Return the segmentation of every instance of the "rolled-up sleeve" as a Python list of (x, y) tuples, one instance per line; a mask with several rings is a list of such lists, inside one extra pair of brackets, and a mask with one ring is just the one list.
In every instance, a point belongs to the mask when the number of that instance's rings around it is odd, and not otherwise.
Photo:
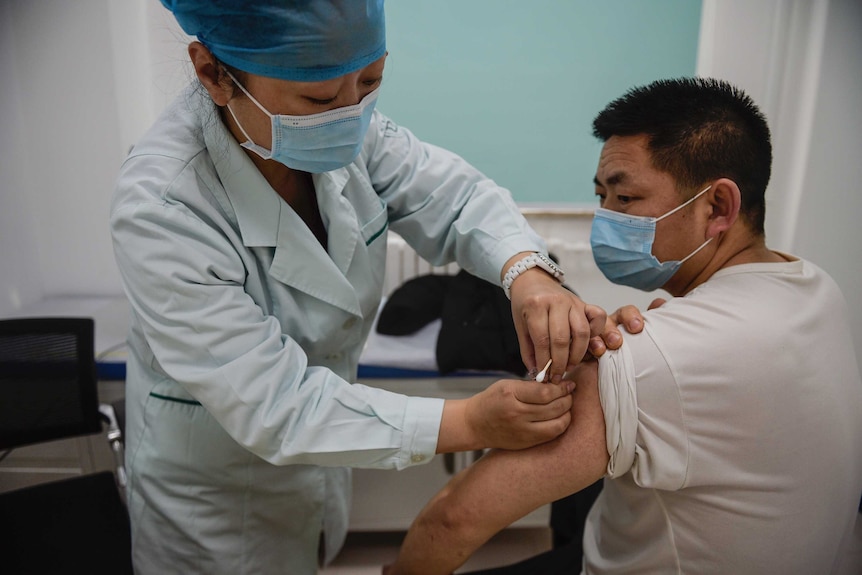
[(607, 470), (608, 477), (616, 478), (630, 472), (639, 486), (672, 490), (681, 488), (685, 483), (690, 458), (689, 439), (680, 390), (672, 369), (654, 338), (647, 322), (642, 334), (627, 334), (624, 345), (619, 349), (605, 353), (599, 360), (599, 386), (601, 402), (605, 417), (607, 446), (610, 459)]
[(613, 479), (628, 472), (634, 464), (638, 418), (637, 399), (637, 388), (632, 359), (627, 345), (618, 350), (606, 353), (599, 360), (600, 399), (605, 416), (606, 437), (609, 460), (607, 473)]

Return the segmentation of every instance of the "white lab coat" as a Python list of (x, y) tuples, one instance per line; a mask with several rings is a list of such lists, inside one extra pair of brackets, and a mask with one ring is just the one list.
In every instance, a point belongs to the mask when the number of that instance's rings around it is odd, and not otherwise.
[(466, 270), (495, 283), (506, 260), (519, 251), (544, 251), (544, 244), (526, 223), (508, 193), (451, 153), (421, 142), (376, 111), (361, 153), (351, 166), (313, 177), (321, 215), (328, 234), (328, 254), (297, 215), (274, 192), (221, 122), (210, 99), (199, 91), (189, 90), (175, 101), (136, 146), (121, 169), (110, 217), (116, 257), (133, 313), (127, 379), (129, 498), (136, 570), (140, 573), (316, 573), (319, 536), (325, 532), (325, 558), (331, 559), (343, 543), (350, 501), (349, 466), (398, 469), (427, 461), (434, 455), (442, 410), (442, 400), (411, 398), (351, 383), (380, 299), (385, 263), (387, 229), (395, 230), (429, 261), (440, 263), (456, 259)]

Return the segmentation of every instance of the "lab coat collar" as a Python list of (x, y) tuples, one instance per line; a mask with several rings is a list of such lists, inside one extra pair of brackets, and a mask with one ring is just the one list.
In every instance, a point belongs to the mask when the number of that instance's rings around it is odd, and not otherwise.
[(216, 170), (229, 198), (239, 226), (244, 245), (248, 247), (272, 247), (276, 245), (279, 222), (279, 214), (282, 201), (216, 115), (205, 127), (205, 139), (209, 149), (226, 149), (226, 154), (213, 157)]

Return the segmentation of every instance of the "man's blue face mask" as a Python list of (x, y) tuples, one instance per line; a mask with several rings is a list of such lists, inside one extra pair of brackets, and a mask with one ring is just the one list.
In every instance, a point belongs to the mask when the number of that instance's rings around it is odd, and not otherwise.
[(651, 291), (660, 288), (674, 275), (681, 265), (708, 244), (712, 238), (708, 239), (690, 254), (681, 260), (661, 262), (652, 254), (652, 247), (655, 239), (656, 223), (680, 210), (708, 191), (712, 186), (708, 186), (683, 204), (659, 217), (632, 216), (601, 208), (595, 211), (591, 234), (591, 243), (594, 259), (598, 267), (607, 278), (614, 283), (628, 286), (647, 291)]
[(273, 115), (267, 110), (228, 72), (231, 78), (259, 109), (271, 118), (272, 145), (269, 149), (253, 142), (236, 117), (229, 104), (227, 108), (247, 140), (240, 145), (254, 152), (264, 159), (273, 159), (292, 169), (313, 173), (321, 173), (341, 168), (351, 163), (358, 155), (367, 132), (380, 88), (366, 95), (360, 103), (316, 114), (303, 116), (283, 115)]

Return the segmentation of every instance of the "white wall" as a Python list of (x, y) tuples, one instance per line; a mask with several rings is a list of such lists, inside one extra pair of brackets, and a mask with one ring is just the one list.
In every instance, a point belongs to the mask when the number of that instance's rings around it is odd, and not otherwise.
[(108, 203), (117, 169), (124, 155), (118, 143), (116, 88), (111, 56), (108, 13), (105, 0), (44, 0), (37, 2), (15, 0), (2, 3), (0, 37), (3, 43), (0, 70), (2, 96), (0, 106), (3, 129), (0, 133), (0, 197), (2, 201), (2, 273), (0, 301), (0, 313), (11, 311), (44, 295), (116, 292), (119, 288), (109, 240), (107, 217)]
[(791, 252), (816, 262), (836, 279), (848, 301), (857, 357), (862, 359), (862, 227), (854, 220), (862, 211), (862, 194), (857, 189), (862, 179), (862, 2), (851, 0), (704, 0), (698, 67), (698, 75), (720, 77), (739, 85), (760, 105), (771, 125), (774, 149), (773, 175), (767, 193), (766, 242), (774, 249)]
[[(44, 297), (121, 293), (108, 235), (107, 213), (116, 173), (127, 150), (188, 80), (184, 37), (158, 0), (8, 0), (0, 5), (0, 188), (0, 318)], [(856, 189), (862, 180), (862, 8), (857, 0), (705, 0), (697, 73), (722, 77), (741, 85), (762, 106), (772, 125), (775, 149), (774, 176), (767, 195), (767, 237), (771, 247), (795, 252), (817, 262), (837, 279), (849, 299), (857, 352), (862, 358), (862, 236), (854, 218), (862, 212), (862, 195)], [(573, 284), (589, 301), (611, 308), (631, 300), (643, 306), (650, 297), (606, 285), (588, 257), (569, 266)], [(533, 218), (550, 239), (574, 243), (585, 242), (589, 231), (582, 218), (570, 226), (556, 218)]]
[(0, 312), (22, 306), (28, 296), (34, 299), (42, 296), (42, 278), (39, 262), (38, 234), (36, 230), (35, 210), (27, 170), (21, 169), (28, 151), (28, 144), (22, 92), (18, 74), (20, 47), (16, 45), (15, 35), (11, 32), (14, 12), (12, 3), (0, 3), (0, 78), (6, 79), (0, 83), (0, 242)]
[(45, 297), (122, 294), (108, 231), (108, 211), (116, 173), (128, 149), (187, 80), (186, 69), (179, 63), (184, 56), (184, 40), (178, 37), (173, 20), (157, 0), (13, 0), (0, 2), (0, 135), (0, 307), (0, 318)]
[(801, 195), (791, 250), (816, 262), (833, 276), (841, 287), (848, 301), (851, 324), (853, 328), (858, 362), (862, 362), (862, 220), (862, 100), (862, 3), (857, 0), (830, 0), (822, 62), (820, 72), (822, 89), (819, 93), (814, 110), (810, 149), (805, 166), (803, 185), (805, 192)]

